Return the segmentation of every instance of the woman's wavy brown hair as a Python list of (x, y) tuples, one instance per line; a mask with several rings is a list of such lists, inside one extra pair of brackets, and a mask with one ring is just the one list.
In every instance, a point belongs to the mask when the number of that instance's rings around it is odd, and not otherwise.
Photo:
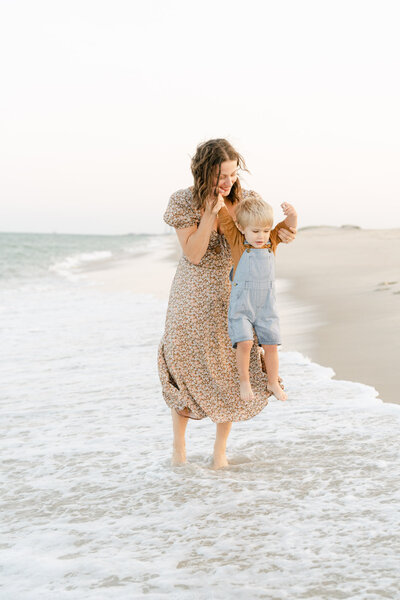
[[(216, 191), (216, 186), (213, 185), (213, 180), (216, 176), (218, 183), (221, 171), (221, 163), (227, 161), (235, 160), (240, 169), (249, 172), (243, 158), (226, 139), (219, 138), (209, 140), (198, 145), (195, 154), (192, 158), (191, 163), (191, 169), (194, 179), (193, 201), (197, 209), (201, 209), (205, 207), (206, 198), (214, 197), (216, 203), (218, 195)], [(239, 202), (242, 198), (239, 175), (232, 187), (227, 199), (234, 203)]]

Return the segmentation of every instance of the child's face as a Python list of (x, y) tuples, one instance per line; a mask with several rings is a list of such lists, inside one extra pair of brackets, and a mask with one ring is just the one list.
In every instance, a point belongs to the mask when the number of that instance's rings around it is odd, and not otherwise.
[(270, 237), (271, 228), (267, 226), (254, 225), (252, 226), (250, 225), (241, 230), (240, 226), (239, 229), (245, 236), (246, 241), (255, 248), (260, 248), (268, 242)]

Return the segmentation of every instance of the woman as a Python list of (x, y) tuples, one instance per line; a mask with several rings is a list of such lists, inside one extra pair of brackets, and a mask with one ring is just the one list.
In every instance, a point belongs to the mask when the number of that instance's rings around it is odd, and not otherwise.
[[(250, 364), (250, 375), (254, 398), (247, 400), (240, 399), (239, 380), (234, 351), (228, 337), (227, 318), (230, 291), (229, 274), (232, 265), (230, 251), (225, 239), (218, 231), (217, 213), (224, 204), (232, 216), (235, 217), (235, 206), (250, 193), (241, 188), (238, 173), (239, 168), (248, 171), (241, 155), (224, 139), (213, 139), (199, 145), (190, 163), (195, 185), (172, 194), (163, 220), (175, 228), (183, 252), (171, 288), (166, 318), (164, 335), (159, 345), (158, 366), (164, 400), (171, 409), (174, 435), (172, 463), (176, 465), (186, 462), (185, 435), (188, 418), (197, 419), (208, 417), (217, 424), (214, 452), (214, 469), (228, 465), (226, 457), (226, 442), (233, 422), (252, 418), (268, 404), (267, 379), (256, 338), (251, 351)], [(294, 239), (296, 230), (279, 229), (279, 238), (286, 243)]]

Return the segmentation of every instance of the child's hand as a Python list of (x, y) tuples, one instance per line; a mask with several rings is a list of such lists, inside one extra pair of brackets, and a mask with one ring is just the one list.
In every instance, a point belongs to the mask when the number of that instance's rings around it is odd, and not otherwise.
[(282, 209), (286, 217), (287, 216), (291, 216), (296, 217), (297, 215), (297, 213), (293, 206), (290, 204), (285, 202), (281, 204)]

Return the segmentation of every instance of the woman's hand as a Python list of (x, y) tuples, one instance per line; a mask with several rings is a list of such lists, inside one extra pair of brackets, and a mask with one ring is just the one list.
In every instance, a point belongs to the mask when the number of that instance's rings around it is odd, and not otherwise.
[(278, 231), (278, 236), (282, 243), (289, 243), (295, 240), (297, 229), (293, 227), (289, 227), (290, 231), (288, 229), (281, 227)]
[(297, 213), (294, 207), (290, 204), (286, 202), (283, 202), (281, 205), (283, 211), (286, 217), (290, 216), (295, 217), (297, 217)]
[(285, 221), (284, 221), (286, 228), (281, 228), (278, 232), (278, 236), (283, 243), (290, 243), (295, 239), (297, 231), (297, 212), (291, 204), (285, 202), (280, 205), (286, 217)]
[(220, 209), (225, 205), (224, 201), (223, 196), (219, 193), (217, 198), (213, 197), (209, 197), (206, 201), (205, 212), (211, 215), (217, 215)]

